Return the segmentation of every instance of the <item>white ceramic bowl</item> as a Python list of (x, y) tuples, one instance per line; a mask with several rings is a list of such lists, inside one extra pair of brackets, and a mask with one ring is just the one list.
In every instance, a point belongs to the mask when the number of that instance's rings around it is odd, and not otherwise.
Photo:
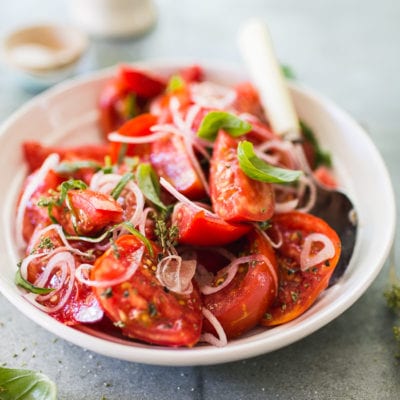
[[(355, 250), (349, 266), (342, 278), (333, 286), (324, 292), (310, 310), (294, 321), (272, 329), (259, 328), (236, 340), (231, 340), (226, 347), (218, 348), (207, 345), (177, 349), (141, 344), (93, 332), (88, 329), (84, 332), (61, 324), (25, 301), (14, 282), (16, 264), (19, 258), (14, 245), (15, 201), (26, 171), (20, 149), (21, 141), (35, 139), (48, 143), (76, 144), (98, 140), (98, 114), (96, 108), (98, 95), (105, 83), (113, 74), (113, 70), (107, 70), (82, 79), (67, 82), (35, 98), (8, 119), (0, 128), (0, 172), (0, 207), (2, 211), (0, 235), (0, 288), (3, 294), (23, 313), (41, 326), (64, 339), (83, 347), (108, 356), (136, 362), (163, 365), (191, 365), (214, 364), (246, 358), (275, 350), (301, 339), (325, 325), (349, 308), (368, 288), (384, 264), (393, 240), (395, 225), (395, 210), (394, 195), (387, 171), (380, 155), (368, 136), (354, 120), (330, 101), (308, 89), (292, 86), (292, 92), (297, 110), (301, 118), (314, 129), (323, 146), (331, 151), (335, 167), (340, 180), (355, 204), (359, 220), (359, 228)], [(224, 83), (233, 83), (245, 78), (240, 72), (223, 67), (209, 66), (206, 70), (208, 79)], [(163, 74), (171, 73), (183, 65), (155, 62), (141, 66)], [(374, 181), (374, 190), (370, 189)]]

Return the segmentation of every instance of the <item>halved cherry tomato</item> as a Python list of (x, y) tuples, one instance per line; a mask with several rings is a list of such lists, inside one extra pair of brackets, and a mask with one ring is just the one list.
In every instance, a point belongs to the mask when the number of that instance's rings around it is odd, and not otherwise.
[[(335, 231), (325, 222), (319, 218), (309, 214), (297, 212), (289, 212), (275, 215), (272, 220), (271, 235), (278, 234), (282, 239), (282, 245), (276, 250), (279, 269), (279, 287), (277, 299), (267, 312), (261, 323), (266, 326), (273, 326), (291, 321), (303, 313), (314, 303), (318, 296), (327, 286), (340, 256), (341, 248), (340, 240)], [(305, 237), (312, 233), (320, 233), (327, 236), (332, 242), (335, 250), (333, 257), (304, 271), (300, 270), (300, 256)], [(320, 250), (317, 244), (311, 248), (311, 252)]]
[(241, 224), (229, 223), (217, 217), (211, 216), (203, 211), (195, 209), (183, 203), (178, 203), (175, 207), (172, 219), (172, 225), (178, 226), (179, 236), (178, 240), (180, 244), (200, 246), (218, 246), (230, 243), (238, 239), (250, 231), (253, 227), (249, 224)]
[(166, 136), (152, 143), (151, 150), (150, 161), (158, 175), (164, 178), (174, 186), (181, 193), (193, 200), (200, 199), (205, 196), (205, 190), (197, 172), (196, 172), (188, 155), (182, 138), (176, 135)]
[[(277, 265), (274, 252), (268, 241), (264, 238), (260, 232), (254, 230), (247, 235), (247, 254), (262, 254), (270, 261), (269, 267), (265, 262), (255, 262), (251, 265), (241, 265), (233, 280), (229, 285), (217, 292), (203, 297), (204, 306), (216, 317), (221, 324), (228, 338), (233, 338), (242, 334), (251, 329), (258, 324), (267, 309), (273, 302), (277, 293)], [(212, 327), (205, 321), (205, 329), (212, 332)]]
[(83, 190), (70, 190), (67, 194), (67, 198), (65, 202), (62, 206), (53, 208), (53, 215), (62, 226), (67, 233), (73, 235), (77, 234), (82, 235), (87, 235), (94, 234), (111, 224), (122, 222), (123, 218), (123, 209), (111, 196), (88, 189)]
[(128, 66), (121, 66), (117, 72), (116, 76), (105, 86), (100, 95), (99, 99), (100, 123), (102, 130), (105, 135), (116, 130), (126, 121), (133, 117), (132, 112), (127, 105), (134, 101), (136, 110), (135, 113), (143, 113), (148, 107), (148, 101), (160, 94), (165, 90), (166, 84), (161, 78), (151, 75), (146, 72), (135, 69)]
[(240, 168), (236, 152), (238, 141), (231, 137), (224, 131), (220, 130), (214, 145), (214, 149), (210, 169), (210, 195), (214, 211), (223, 219), (231, 222), (254, 221), (264, 221), (269, 219), (272, 215), (274, 211), (274, 192), (271, 184), (254, 180), (246, 176)]
[[(157, 123), (157, 117), (149, 113), (145, 113), (133, 118), (126, 122), (118, 129), (118, 133), (124, 136), (131, 137), (139, 137), (146, 136), (151, 134), (150, 128)], [(129, 156), (138, 155), (136, 156), (146, 157), (150, 152), (150, 146), (149, 142), (144, 144), (127, 144), (125, 155)], [(118, 142), (111, 142), (111, 148), (110, 153), (112, 162), (115, 163), (118, 161), (123, 144)]]
[[(166, 291), (155, 276), (156, 260), (146, 249), (139, 266), (135, 273), (125, 282), (114, 285), (111, 287), (93, 288), (106, 314), (114, 323), (121, 327), (124, 334), (130, 337), (156, 344), (174, 346), (193, 346), (199, 339), (202, 327), (201, 298), (195, 286), (191, 294), (181, 295)], [(133, 255), (144, 246), (139, 239), (131, 235), (121, 236), (115, 243), (117, 248), (108, 250), (104, 255), (97, 260), (91, 272), (91, 279), (99, 282), (120, 277), (131, 265)]]

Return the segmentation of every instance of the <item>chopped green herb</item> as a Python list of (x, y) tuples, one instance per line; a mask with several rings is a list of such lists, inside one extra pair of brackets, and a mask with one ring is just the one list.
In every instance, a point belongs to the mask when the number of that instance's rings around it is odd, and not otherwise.
[(46, 236), (47, 237), (42, 237), (38, 246), (39, 249), (48, 249), (50, 250), (55, 248), (55, 246), (50, 237)]
[(267, 221), (262, 221), (257, 223), (257, 224), (261, 230), (265, 231), (265, 230), (269, 229), (272, 225), (270, 220), (265, 220)]
[(181, 76), (177, 75), (173, 75), (169, 80), (167, 87), (167, 89), (166, 89), (168, 93), (172, 93), (180, 90), (184, 88), (185, 84), (185, 83)]
[(212, 141), (215, 140), (219, 130), (222, 129), (234, 137), (238, 137), (247, 133), (251, 131), (252, 127), (249, 123), (232, 114), (226, 112), (220, 111), (211, 111), (204, 117), (200, 125), (197, 135), (202, 138)]
[(162, 249), (164, 253), (167, 253), (169, 249), (177, 244), (177, 240), (179, 236), (179, 228), (175, 225), (169, 226), (167, 222), (168, 216), (168, 212), (162, 212), (159, 217), (155, 221), (155, 229), (154, 231), (157, 237), (158, 242)]
[(107, 298), (111, 298), (113, 295), (112, 288), (110, 287), (108, 288), (106, 288), (101, 294), (102, 297)]
[(128, 172), (126, 173), (125, 173), (112, 191), (111, 191), (110, 195), (116, 200), (118, 199), (128, 182), (133, 179), (134, 176), (132, 172)]
[(157, 309), (154, 303), (153, 302), (149, 302), (148, 307), (148, 312), (151, 317), (155, 317), (157, 314)]
[(118, 153), (117, 160), (117, 164), (119, 165), (123, 163), (124, 159), (128, 149), (128, 144), (126, 143), (121, 143), (121, 145)]
[(316, 137), (310, 127), (305, 124), (304, 122), (300, 122), (302, 133), (306, 141), (310, 143), (314, 150), (315, 154), (315, 167), (322, 165), (329, 167), (331, 167), (332, 163), (330, 154), (322, 149), (321, 148)]
[(258, 157), (257, 156), (254, 151), (253, 144), (248, 141), (243, 141), (239, 143), (237, 150), (237, 155), (240, 167), (245, 174), (249, 177), (259, 181), (271, 183), (288, 183), (296, 181), (302, 175), (302, 171), (291, 170), (275, 167), (265, 162)]

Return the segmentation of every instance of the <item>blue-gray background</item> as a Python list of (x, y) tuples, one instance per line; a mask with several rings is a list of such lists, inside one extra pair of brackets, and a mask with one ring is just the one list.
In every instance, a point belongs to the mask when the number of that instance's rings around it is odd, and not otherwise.
[[(399, 365), (394, 356), (396, 349), (391, 330), (395, 319), (386, 309), (383, 294), (388, 281), (388, 267), (386, 265), (375, 282), (354, 306), (324, 328), (297, 343), (276, 352), (248, 360), (211, 367), (178, 368), (154, 367), (110, 359), (82, 349), (55, 337), (23, 316), (0, 295), (0, 363), (12, 367), (23, 367), (41, 370), (57, 382), (60, 399), (166, 399), (395, 399), (400, 397), (400, 380)], [(397, 194), (400, 189), (400, 138), (400, 2), (389, 0), (245, 0), (157, 0), (159, 18), (155, 29), (141, 39), (118, 41), (92, 40), (91, 48), (81, 67), (82, 73), (124, 61), (158, 58), (200, 60), (217, 60), (240, 65), (241, 61), (236, 45), (236, 32), (241, 21), (257, 14), (269, 24), (280, 60), (291, 66), (300, 81), (330, 97), (364, 125), (385, 159)], [(12, 2), (0, 1), (0, 36), (4, 35), (13, 28), (25, 23), (51, 21), (68, 22), (66, 2), (59, 0), (21, 0)], [(11, 71), (0, 63), (0, 123), (33, 95), (19, 87)], [(396, 246), (400, 258), (399, 239)]]

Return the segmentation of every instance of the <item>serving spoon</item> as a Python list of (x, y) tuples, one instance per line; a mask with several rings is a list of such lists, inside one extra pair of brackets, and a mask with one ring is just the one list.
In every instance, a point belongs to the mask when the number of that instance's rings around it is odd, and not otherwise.
[[(258, 90), (263, 108), (267, 118), (274, 132), (286, 139), (292, 141), (302, 152), (301, 145), (303, 138), (300, 123), (290, 94), (275, 53), (271, 38), (265, 24), (261, 20), (253, 19), (246, 22), (239, 31), (239, 47), (251, 78)], [(315, 183), (316, 189), (316, 201), (310, 213), (323, 219), (337, 232), (342, 244), (342, 252), (337, 266), (330, 282), (331, 285), (343, 274), (349, 263), (354, 249), (357, 230), (357, 221), (354, 206), (348, 197), (340, 191), (327, 189), (321, 186), (310, 174)]]

